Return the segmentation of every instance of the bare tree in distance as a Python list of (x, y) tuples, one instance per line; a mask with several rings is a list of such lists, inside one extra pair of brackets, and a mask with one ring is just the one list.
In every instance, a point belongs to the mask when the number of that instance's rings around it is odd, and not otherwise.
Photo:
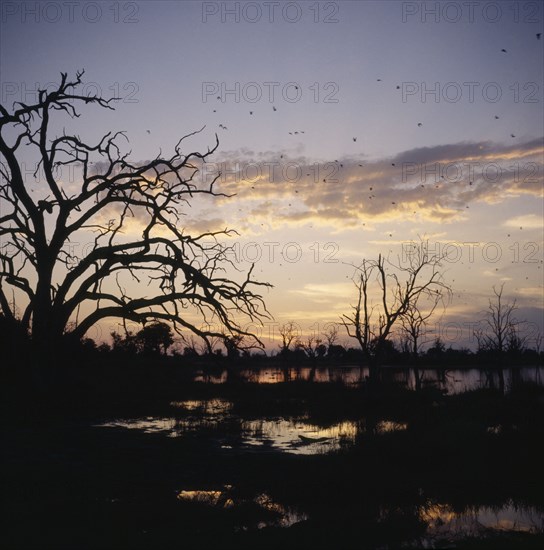
[(494, 285), (492, 289), (495, 296), (489, 299), (488, 308), (482, 319), (483, 328), (479, 328), (474, 332), (477, 342), (479, 352), (491, 352), (498, 367), (499, 389), (503, 392), (505, 387), (504, 375), (501, 362), (503, 354), (508, 351), (519, 352), (525, 347), (526, 337), (522, 336), (521, 331), (526, 322), (515, 318), (515, 313), (518, 308), (515, 299), (510, 301), (503, 298), (504, 288), (504, 283), (497, 289)]
[(422, 297), (426, 297), (433, 302), (442, 302), (445, 307), (451, 296), (451, 287), (445, 282), (442, 272), (442, 261), (445, 256), (428, 254), (424, 246), (414, 247), (403, 264), (399, 258), (394, 262), (380, 254), (377, 260), (365, 259), (358, 265), (351, 264), (355, 269), (353, 281), (357, 290), (357, 302), (353, 305), (351, 314), (345, 314), (340, 318), (348, 335), (359, 343), (365, 360), (369, 367), (369, 379), (375, 382), (379, 376), (380, 355), (397, 324), (413, 309)]
[(482, 320), (484, 327), (483, 329), (478, 329), (475, 333), (480, 350), (490, 351), (502, 353), (508, 350), (508, 347), (512, 345), (512, 339), (516, 339), (523, 340), (519, 332), (525, 322), (515, 318), (515, 311), (518, 309), (516, 299), (509, 301), (505, 301), (503, 297), (504, 287), (503, 282), (498, 290), (494, 285), (492, 289), (495, 297), (489, 299), (488, 308)]
[(282, 341), (280, 345), (280, 354), (285, 356), (291, 349), (291, 345), (295, 346), (298, 340), (299, 334), (299, 330), (297, 326), (292, 320), (279, 326), (278, 331), (281, 337)]
[(314, 360), (318, 357), (318, 351), (322, 343), (322, 339), (314, 335), (310, 335), (304, 339), (300, 338), (296, 340), (295, 348), (301, 349), (306, 355), (309, 359)]
[[(205, 152), (184, 152), (187, 140), (202, 130), (184, 135), (175, 145), (171, 156), (157, 156), (150, 161), (136, 162), (122, 148), (125, 134), (108, 132), (95, 143), (86, 143), (79, 135), (53, 132), (64, 116), (76, 120), (80, 115), (75, 106), (87, 105), (111, 109), (114, 99), (78, 95), (77, 90), (82, 83), (83, 70), (71, 81), (65, 73), (54, 91), (40, 90), (35, 104), (15, 103), (12, 110), (0, 104), (0, 199), (2, 206), (0, 217), (0, 306), (2, 314), (13, 322), (17, 320), (9, 301), (12, 291), (16, 292), (21, 313), (19, 321), (39, 349), (52, 349), (68, 331), (74, 338), (82, 338), (92, 326), (107, 318), (120, 318), (142, 324), (159, 321), (170, 323), (176, 330), (187, 329), (204, 339), (229, 334), (257, 338), (242, 328), (238, 318), (260, 322), (269, 316), (263, 299), (256, 289), (272, 286), (252, 279), (253, 266), (236, 282), (238, 268), (229, 260), (230, 248), (218, 242), (218, 237), (232, 236), (235, 232), (227, 230), (190, 235), (183, 229), (184, 210), (196, 196), (226, 197), (213, 188), (220, 174), (210, 184), (198, 184), (195, 177), (200, 167), (218, 148), (219, 142), (216, 133), (214, 146)], [(33, 182), (26, 181), (23, 163), (30, 150), (38, 160)], [(70, 245), (74, 242), (85, 242), (83, 235), (90, 239), (90, 247), (84, 257), (79, 257)], [(69, 183), (58, 174), (61, 169), (71, 169), (79, 181)], [(128, 223), (137, 223), (141, 229), (141, 236), (130, 238)], [(38, 169), (46, 176), (35, 191), (30, 185), (36, 182)], [(205, 330), (195, 319), (209, 325), (222, 326), (222, 330)]]
[(421, 294), (412, 302), (408, 306), (404, 314), (400, 317), (401, 327), (401, 331), (408, 344), (409, 352), (412, 358), (412, 366), (414, 371), (416, 391), (420, 391), (422, 385), (421, 372), (418, 366), (418, 359), (421, 346), (428, 342), (425, 338), (428, 332), (428, 321), (434, 314), (437, 307), (442, 300), (442, 295), (439, 293), (431, 293), (428, 297), (426, 309), (420, 305)]
[(322, 333), (323, 337), (327, 343), (328, 348), (336, 344), (338, 340), (338, 327), (336, 323), (329, 323), (327, 329)]

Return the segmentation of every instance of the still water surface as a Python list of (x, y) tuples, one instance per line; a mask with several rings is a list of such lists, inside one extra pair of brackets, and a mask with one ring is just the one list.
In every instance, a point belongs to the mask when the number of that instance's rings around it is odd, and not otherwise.
[[(340, 367), (318, 367), (314, 369), (307, 367), (296, 368), (292, 367), (287, 368), (243, 369), (236, 372), (237, 379), (253, 383), (268, 384), (279, 383), (289, 381), (313, 381), (319, 383), (337, 382), (347, 385), (358, 385), (368, 377), (368, 369), (355, 366), (344, 366)], [(475, 368), (463, 369), (426, 368), (419, 371), (423, 386), (432, 385), (451, 394), (485, 388), (499, 388), (499, 375), (497, 370), (491, 370)], [(532, 382), (542, 385), (544, 381), (544, 367), (540, 366), (508, 368), (503, 369), (506, 392), (517, 382)], [(415, 374), (413, 369), (408, 368), (384, 367), (381, 374), (384, 379), (404, 385), (411, 389), (415, 388)], [(216, 384), (221, 384), (229, 381), (229, 373), (226, 369), (220, 372), (208, 373), (201, 370), (196, 373), (193, 381)]]
[[(275, 452), (308, 455), (334, 452), (355, 442), (358, 435), (371, 429), (365, 423), (365, 419), (340, 421), (324, 427), (313, 424), (308, 417), (245, 418), (235, 413), (233, 403), (224, 399), (174, 401), (171, 405), (173, 412), (172, 417), (148, 417), (129, 419), (115, 419), (96, 425), (101, 428), (133, 429), (146, 433), (161, 433), (168, 437), (189, 437), (205, 433), (225, 453), (260, 453)], [(424, 535), (416, 542), (418, 548), (447, 548), (466, 537), (483, 538), (494, 532), (511, 531), (530, 533), (544, 533), (544, 513), (539, 509), (510, 501), (494, 506), (473, 506), (460, 511), (455, 509), (448, 503), (430, 501), (416, 509), (416, 516), (427, 525)], [(318, 383), (334, 381), (348, 385), (359, 384), (367, 374), (364, 369), (353, 367), (309, 369), (305, 368), (284, 370), (278, 369), (246, 370), (239, 372), (239, 377), (247, 381), (266, 384), (297, 380), (313, 380)], [(498, 386), (498, 374), (477, 369), (464, 369), (444, 371), (428, 369), (423, 374), (423, 385), (431, 385), (451, 393)], [(241, 530), (250, 527), (288, 527), (311, 518), (305, 511), (276, 502), (265, 492), (254, 497), (249, 504), (269, 514), (268, 519), (261, 520), (255, 525), (240, 525)], [(195, 501), (211, 507), (228, 508), (248, 505), (247, 501), (242, 501), (229, 484), (214, 490), (188, 487), (179, 491), (178, 500)], [(531, 381), (541, 385), (544, 378), (541, 366), (504, 370), (505, 390), (509, 390), (516, 381)], [(372, 424), (372, 433), (383, 434), (406, 430), (409, 425), (388, 419), (382, 419)], [(410, 370), (388, 369), (385, 376), (410, 388), (415, 386), (414, 373)], [(228, 372), (212, 374), (197, 373), (195, 381), (208, 383), (225, 383), (228, 379)], [(488, 426), (488, 432), (499, 433), (497, 426)]]

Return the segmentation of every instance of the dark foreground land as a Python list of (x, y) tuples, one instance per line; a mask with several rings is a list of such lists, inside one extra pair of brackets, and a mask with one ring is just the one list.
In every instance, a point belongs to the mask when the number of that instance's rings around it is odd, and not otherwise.
[[(332, 383), (290, 382), (274, 384), (230, 383), (218, 385), (190, 382), (183, 373), (147, 366), (134, 369), (102, 370), (98, 367), (61, 370), (49, 378), (34, 377), (32, 385), (6, 376), (2, 385), (2, 547), (7, 548), (97, 549), (120, 548), (544, 548), (544, 387), (523, 383), (505, 395), (497, 390), (480, 390), (450, 396), (430, 387), (418, 392), (387, 384), (373, 389)], [(347, 424), (351, 428), (330, 447), (320, 445), (319, 438), (301, 437), (288, 448), (276, 446), (278, 434), (265, 426), (283, 426), (287, 422), (330, 428)]]

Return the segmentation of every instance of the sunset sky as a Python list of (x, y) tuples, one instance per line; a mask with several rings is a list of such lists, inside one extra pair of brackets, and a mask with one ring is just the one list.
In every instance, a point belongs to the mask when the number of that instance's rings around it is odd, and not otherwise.
[[(536, 2), (250, 2), (3, 2), (0, 41), (0, 79), (3, 106), (18, 101), (32, 103), (37, 88), (59, 80), (59, 73), (85, 69), (86, 92), (121, 97), (114, 112), (86, 108), (77, 123), (61, 122), (91, 142), (110, 130), (126, 130), (135, 162), (171, 152), (179, 137), (206, 126), (190, 143), (193, 150), (204, 150), (219, 137), (220, 145), (200, 179), (204, 184), (220, 171), (219, 189), (236, 197), (200, 200), (184, 211), (188, 232), (233, 228), (240, 234), (227, 242), (235, 246), (242, 269), (256, 261), (255, 277), (275, 285), (263, 295), (274, 320), (260, 334), (270, 350), (278, 346), (272, 335), (275, 325), (294, 320), (305, 334), (319, 331), (348, 311), (355, 298), (351, 266), (381, 253), (402, 260), (409, 242), (423, 238), (437, 253), (449, 246), (443, 273), (453, 289), (453, 300), (444, 314), (435, 318), (432, 328), (448, 345), (473, 347), (471, 323), (481, 317), (494, 286), (504, 283), (505, 295), (519, 304), (518, 317), (530, 321), (532, 337), (543, 330), (543, 173), (544, 161), (543, 70), (544, 65), (543, 4)], [(106, 335), (116, 325), (114, 320), (90, 336)]]

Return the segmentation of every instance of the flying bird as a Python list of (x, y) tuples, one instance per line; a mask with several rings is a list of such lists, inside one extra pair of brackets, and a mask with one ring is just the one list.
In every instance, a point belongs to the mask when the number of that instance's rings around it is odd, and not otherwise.
[(507, 50), (505, 49), (501, 49), (501, 52), (506, 53), (507, 53)]
[(151, 133), (149, 129), (145, 131), (148, 133), (149, 135)]
[(513, 138), (517, 137), (513, 134), (511, 134), (511, 137)]
[(276, 112), (277, 110), (277, 109), (274, 105), (273, 107), (273, 111)]
[(423, 124), (419, 122), (417, 125), (419, 126), (417, 127), (421, 127), (422, 125)]
[(499, 116), (495, 115), (494, 117), (495, 119), (499, 119)]
[(352, 138), (354, 143), (355, 142), (357, 141), (357, 137), (354, 137)]

